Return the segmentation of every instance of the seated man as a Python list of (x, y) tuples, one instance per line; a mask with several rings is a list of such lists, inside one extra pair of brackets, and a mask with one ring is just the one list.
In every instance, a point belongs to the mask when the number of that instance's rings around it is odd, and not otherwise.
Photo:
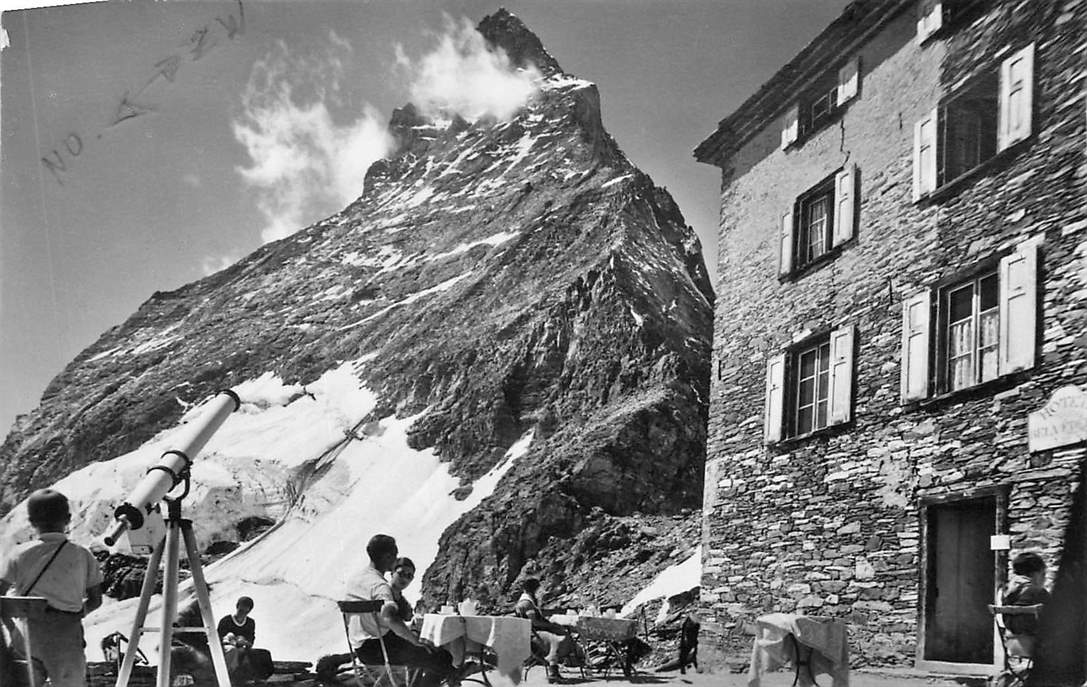
[(523, 591), (514, 607), (514, 614), (532, 622), (534, 653), (540, 655), (547, 665), (548, 682), (557, 684), (561, 679), (558, 666), (561, 658), (573, 650), (573, 642), (569, 636), (569, 628), (549, 621), (544, 617), (536, 596), (541, 582), (536, 578), (525, 578), (522, 584)]
[[(416, 570), (414, 562), (410, 558), (402, 557), (396, 559), (389, 583), (398, 606), (398, 614), (405, 623), (411, 623), (415, 615), (412, 605), (403, 595), (403, 591), (411, 582), (414, 578)], [(351, 661), (351, 654), (331, 654), (320, 657), (316, 663), (315, 671), (319, 681), (325, 683), (336, 683), (340, 666)]]
[[(1045, 589), (1046, 565), (1041, 556), (1033, 552), (1025, 552), (1016, 556), (1012, 563), (1013, 575), (1004, 593), (1004, 604), (1025, 606), (1048, 603), (1051, 594)], [(1009, 634), (1015, 637), (1025, 656), (1032, 655), (1037, 631), (1037, 618), (1033, 615), (1020, 615), (1004, 614), (1004, 624)], [(1009, 649), (1013, 648), (1009, 641)]]
[(383, 574), (394, 570), (399, 555), (395, 540), (387, 534), (373, 535), (367, 545), (367, 552), (371, 563), (351, 579), (348, 585), (347, 598), (359, 600), (383, 600), (379, 623), (375, 623), (372, 617), (365, 615), (352, 616), (349, 625), (350, 643), (357, 657), (365, 664), (382, 664), (384, 660), (381, 643), (383, 637), (390, 664), (422, 668), (424, 672), (424, 687), (446, 680), (456, 682), (451, 655), (445, 650), (424, 644), (401, 617), (397, 598)]

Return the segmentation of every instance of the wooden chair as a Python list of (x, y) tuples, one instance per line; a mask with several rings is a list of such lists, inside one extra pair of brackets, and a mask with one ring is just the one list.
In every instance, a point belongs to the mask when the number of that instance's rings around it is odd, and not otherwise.
[(1044, 604), (1026, 605), (998, 605), (988, 604), (987, 608), (993, 617), (997, 627), (1003, 649), (1005, 670), (997, 679), (996, 685), (1014, 685), (1025, 684), (1032, 668), (1036, 645), (1036, 639), (1033, 635), (1013, 634), (1008, 630), (1001, 617), (1010, 615), (1038, 617)]
[[(40, 618), (45, 612), (46, 600), (40, 597), (27, 597), (7, 596), (0, 598), (0, 618), (4, 619), (11, 618), (24, 618), (28, 620)], [(23, 634), (23, 654), (26, 660), (16, 660), (15, 664), (24, 663), (26, 671), (28, 687), (38, 687), (32, 656), (30, 631), (28, 626)]]
[[(337, 602), (341, 614), (354, 674), (358, 687), (377, 687), (383, 678), (387, 678), (389, 687), (412, 687), (419, 670), (408, 666), (393, 666), (390, 662), (383, 636), (379, 638), (384, 663), (379, 666), (372, 666), (361, 662), (356, 655), (350, 641), (349, 623), (352, 616), (370, 616), (375, 624), (380, 627), (380, 611), (385, 601), (380, 600), (341, 600)], [(397, 682), (397, 673), (402, 673), (403, 679)], [(364, 679), (364, 674), (371, 679), (368, 683)]]

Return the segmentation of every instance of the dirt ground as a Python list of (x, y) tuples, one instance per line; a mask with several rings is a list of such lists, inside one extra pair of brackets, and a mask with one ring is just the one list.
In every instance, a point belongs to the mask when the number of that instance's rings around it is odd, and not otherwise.
[[(685, 676), (676, 671), (659, 673), (653, 672), (640, 672), (632, 681), (612, 674), (607, 681), (601, 675), (582, 680), (578, 670), (571, 668), (562, 668), (563, 683), (572, 686), (582, 685), (586, 687), (624, 687), (629, 684), (644, 685), (660, 685), (664, 687), (748, 687), (746, 673), (698, 673), (690, 669)], [(851, 672), (849, 687), (955, 687), (984, 684), (984, 680), (941, 676), (932, 676), (913, 671), (882, 670), (878, 671), (856, 670)], [(766, 674), (761, 681), (761, 687), (792, 687), (795, 675), (790, 669)], [(549, 687), (545, 671), (540, 668), (533, 668), (522, 683), (522, 687)], [(832, 687), (829, 675), (816, 675), (816, 682), (819, 687)], [(474, 687), (474, 683), (465, 683), (470, 687)], [(496, 679), (494, 687), (500, 687)], [(802, 682), (798, 682), (796, 687), (801, 687)]]

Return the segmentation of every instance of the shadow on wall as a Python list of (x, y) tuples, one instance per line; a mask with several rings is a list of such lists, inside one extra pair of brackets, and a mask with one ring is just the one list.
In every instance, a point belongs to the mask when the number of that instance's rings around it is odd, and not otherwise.
[(1083, 684), (1087, 670), (1087, 588), (1087, 498), (1084, 492), (1087, 475), (1087, 457), (1081, 459), (1079, 483), (1074, 494), (1070, 519), (1064, 533), (1062, 554), (1052, 592), (1052, 598), (1039, 620), (1039, 646), (1029, 685)]

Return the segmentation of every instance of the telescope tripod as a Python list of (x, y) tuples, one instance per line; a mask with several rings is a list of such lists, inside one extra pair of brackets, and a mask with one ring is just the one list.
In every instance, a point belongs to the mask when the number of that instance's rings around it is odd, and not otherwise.
[[(160, 631), (160, 653), (156, 687), (170, 687), (171, 643), (175, 633), (206, 633), (218, 687), (230, 687), (225, 655), (218, 635), (208, 592), (192, 527), (192, 521), (181, 517), (181, 500), (188, 491), (188, 475), (185, 473), (185, 491), (180, 497), (164, 499), (168, 505), (167, 534), (154, 548), (147, 567), (129, 645), (114, 687), (127, 687), (139, 648), (139, 642), (145, 631)], [(173, 627), (177, 617), (179, 559), (180, 545), (183, 539), (202, 620), (203, 627)], [(165, 552), (165, 563), (161, 625), (158, 629), (144, 626), (159, 567)]]

